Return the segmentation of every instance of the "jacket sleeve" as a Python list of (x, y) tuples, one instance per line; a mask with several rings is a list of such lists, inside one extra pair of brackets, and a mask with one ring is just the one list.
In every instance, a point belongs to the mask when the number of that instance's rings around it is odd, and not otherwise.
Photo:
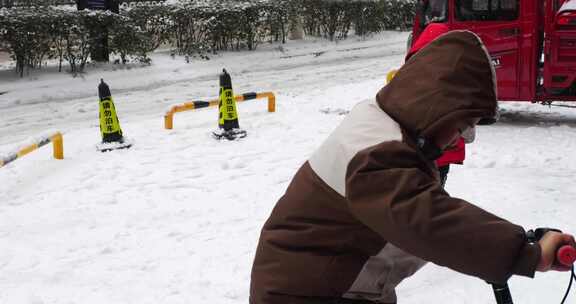
[(527, 243), (524, 229), (463, 200), (451, 197), (443, 189), (421, 155), (403, 143), (397, 142), (382, 144), (360, 152), (349, 163), (346, 184), (346, 195), (350, 210), (357, 219), (378, 233), (387, 241), (409, 253), (439, 265), (495, 283), (504, 283), (513, 274), (533, 277), (541, 253), (539, 245)]

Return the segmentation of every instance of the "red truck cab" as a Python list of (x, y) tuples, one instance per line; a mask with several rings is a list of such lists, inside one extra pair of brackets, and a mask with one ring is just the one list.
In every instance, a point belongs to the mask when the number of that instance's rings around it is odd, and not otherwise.
[(497, 71), (499, 99), (503, 101), (529, 101), (533, 102), (576, 101), (576, 0), (418, 0), (412, 35), (412, 42), (416, 40), (427, 24), (435, 22), (445, 23), (451, 29), (465, 29), (475, 32), (483, 41), (489, 51)]

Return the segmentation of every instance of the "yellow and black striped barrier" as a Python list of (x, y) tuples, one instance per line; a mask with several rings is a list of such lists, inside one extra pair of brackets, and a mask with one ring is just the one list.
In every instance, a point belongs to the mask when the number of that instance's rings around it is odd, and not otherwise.
[(64, 159), (63, 144), (63, 138), (61, 132), (57, 132), (52, 135), (42, 139), (35, 143), (29, 145), (21, 149), (17, 152), (0, 159), (0, 168), (31, 152), (51, 142), (53, 143), (53, 155), (55, 159)]
[[(208, 101), (193, 101), (184, 103), (184, 104), (172, 106), (169, 111), (167, 111), (164, 117), (164, 121), (165, 129), (173, 129), (173, 117), (175, 113), (193, 110), (203, 108), (215, 106), (219, 106), (219, 99), (216, 99)], [(250, 92), (252, 93), (246, 93), (241, 95), (237, 95), (234, 97), (236, 102), (241, 102), (256, 99), (268, 98), (268, 112), (275, 112), (276, 102), (274, 93), (270, 92), (266, 92), (260, 93)]]
[(386, 79), (386, 83), (390, 83), (390, 82), (395, 76), (398, 70), (394, 70), (396, 69), (389, 71), (387, 74)]

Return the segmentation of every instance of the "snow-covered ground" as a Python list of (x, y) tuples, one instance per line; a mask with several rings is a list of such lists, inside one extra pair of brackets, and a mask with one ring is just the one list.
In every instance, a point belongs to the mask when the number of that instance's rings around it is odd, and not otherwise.
[[(53, 160), (48, 146), (0, 169), (0, 304), (133, 304), (247, 303), (250, 270), (259, 230), (297, 168), (343, 118), (342, 114), (360, 100), (373, 97), (384, 82), (386, 72), (402, 63), (407, 33), (387, 32), (367, 40), (351, 39), (338, 43), (308, 40), (279, 45), (263, 45), (255, 52), (225, 52), (208, 61), (195, 61), (186, 65), (182, 58), (173, 59), (165, 53), (153, 54), (153, 66), (124, 68), (113, 65), (94, 67), (77, 79), (49, 68), (19, 80), (11, 70), (0, 70), (0, 99), (0, 155), (9, 153), (48, 129), (64, 133), (65, 160)], [(551, 226), (575, 233), (576, 161), (576, 109), (516, 103), (504, 103), (501, 123), (479, 128), (476, 143), (469, 146), (466, 165), (452, 167), (447, 187), (450, 192), (526, 227)], [(196, 99), (215, 98), (218, 90), (218, 73), (225, 67), (232, 75), (235, 93), (273, 91), (277, 96), (277, 113), (267, 113), (265, 99), (238, 104), (241, 126), (248, 131), (248, 137), (239, 141), (214, 141), (209, 133), (217, 127), (217, 110), (213, 108), (175, 114), (173, 131), (163, 129), (163, 114), (170, 105)], [(399, 287), (399, 303), (495, 303), (490, 287), (482, 281), (431, 264)], [(97, 152), (94, 145), (100, 141), (97, 116), (97, 85), (101, 77), (110, 85), (125, 135), (136, 143), (133, 148), (106, 153)], [(538, 274), (536, 279), (513, 278), (510, 283), (516, 303), (559, 303), (570, 277), (565, 273)], [(576, 293), (567, 303), (575, 303)]]

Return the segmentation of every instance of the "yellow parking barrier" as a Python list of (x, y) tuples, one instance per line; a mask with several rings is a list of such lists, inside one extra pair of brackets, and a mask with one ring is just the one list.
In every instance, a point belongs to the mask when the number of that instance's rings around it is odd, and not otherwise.
[(31, 152), (43, 146), (52, 142), (53, 146), (53, 157), (56, 159), (64, 159), (63, 144), (63, 138), (61, 132), (57, 132), (49, 136), (41, 139), (36, 142), (25, 147), (21, 149), (17, 152), (0, 159), (0, 168)]
[(386, 83), (388, 83), (393, 79), (396, 74), (398, 70), (392, 70), (388, 72), (386, 78)]
[[(208, 101), (193, 101), (184, 103), (184, 104), (172, 106), (166, 113), (164, 117), (164, 123), (165, 129), (173, 129), (173, 117), (175, 113), (187, 111), (219, 105), (219, 99), (215, 99)], [(258, 93), (251, 92), (240, 95), (234, 97), (236, 102), (241, 102), (255, 99), (259, 99), (268, 98), (268, 112), (275, 112), (276, 108), (276, 101), (274, 93), (270, 92), (266, 92)]]

